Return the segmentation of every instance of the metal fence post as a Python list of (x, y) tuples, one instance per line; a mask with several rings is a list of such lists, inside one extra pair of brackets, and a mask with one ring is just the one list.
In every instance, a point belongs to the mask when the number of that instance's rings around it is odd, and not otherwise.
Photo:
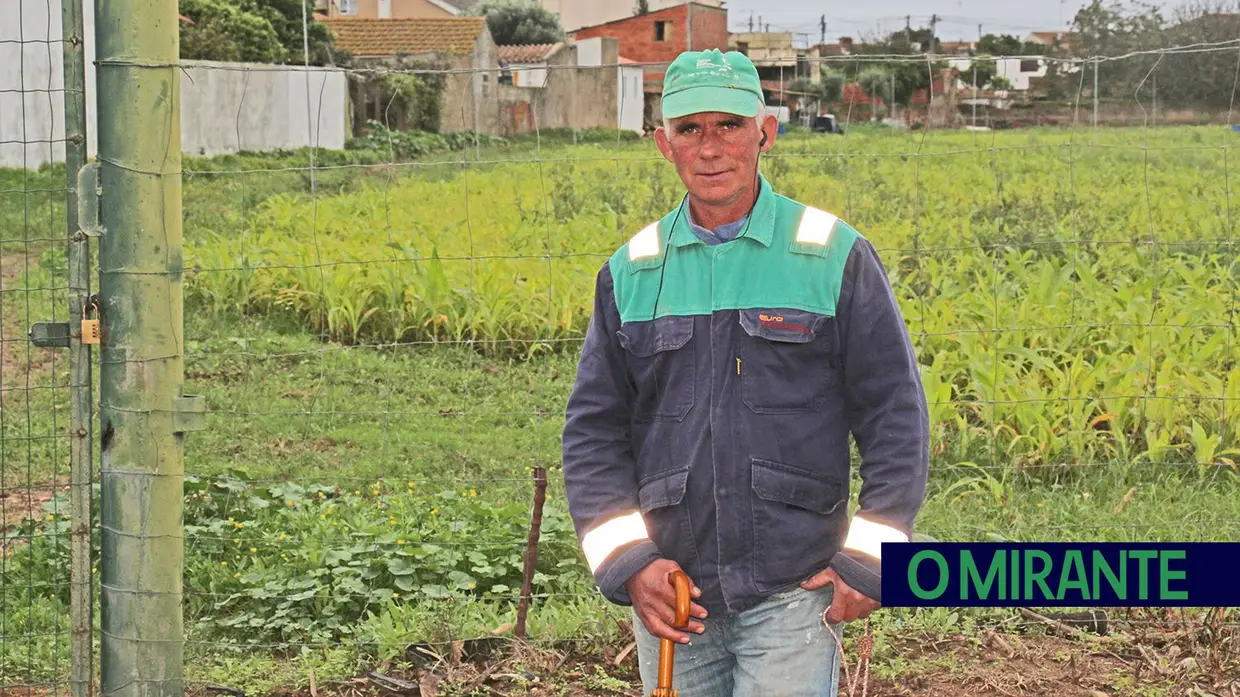
[(81, 316), (90, 295), (90, 257), (89, 238), (81, 226), (78, 211), (79, 199), (95, 203), (95, 210), (87, 211), (93, 221), (97, 219), (97, 201), (92, 190), (82, 197), (78, 187), (79, 171), (86, 165), (87, 147), (85, 83), (84, 22), (81, 0), (63, 0), (62, 9), (64, 98), (65, 114), (65, 163), (67, 186), (66, 218), (68, 239), (68, 280), (70, 372), (70, 505), (71, 509), (70, 562), (71, 691), (73, 697), (90, 697), (93, 692), (93, 602), (92, 556), (93, 440), (92, 370), (90, 345), (82, 343), (80, 332), (72, 331), (75, 317)]
[(177, 0), (110, 0), (96, 3), (98, 130), (103, 233), (100, 249), (100, 300), (103, 331), (100, 368), (101, 488), (101, 694), (107, 697), (181, 697), (184, 693), (182, 595), (183, 545), (183, 433), (195, 424), (196, 399), (182, 396), (183, 356), (180, 89)]

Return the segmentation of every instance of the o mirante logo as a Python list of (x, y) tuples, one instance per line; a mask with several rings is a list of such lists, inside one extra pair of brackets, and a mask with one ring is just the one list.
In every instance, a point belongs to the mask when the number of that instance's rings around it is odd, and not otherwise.
[(1240, 605), (1240, 584), (1234, 583), (1240, 543), (926, 543), (885, 543), (882, 548), (882, 600), (885, 607), (950, 606), (1178, 606), (1219, 607)]

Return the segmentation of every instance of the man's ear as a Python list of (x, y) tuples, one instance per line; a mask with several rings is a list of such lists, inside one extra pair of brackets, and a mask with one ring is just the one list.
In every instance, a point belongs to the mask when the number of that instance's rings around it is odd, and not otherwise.
[(778, 118), (768, 113), (765, 118), (761, 121), (760, 126), (762, 133), (765, 137), (765, 144), (760, 147), (761, 152), (769, 151), (774, 145), (778, 130)]
[(666, 130), (662, 127), (658, 127), (655, 131), (654, 136), (657, 147), (666, 160), (670, 162), (674, 162), (672, 156), (670, 143), (667, 136)]

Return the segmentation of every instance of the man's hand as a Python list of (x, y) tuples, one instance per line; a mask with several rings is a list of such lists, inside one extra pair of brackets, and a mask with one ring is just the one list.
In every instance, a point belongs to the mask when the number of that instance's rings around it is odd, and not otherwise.
[[(689, 635), (672, 627), (675, 617), (675, 590), (669, 579), (671, 572), (681, 569), (675, 561), (660, 559), (651, 563), (635, 574), (626, 583), (626, 587), (637, 614), (651, 634), (660, 638), (667, 638), (686, 645), (690, 639)], [(688, 631), (699, 634), (705, 630), (705, 625), (691, 618), (705, 619), (707, 611), (696, 603), (691, 603)], [(702, 591), (690, 580), (691, 598), (699, 598)]]
[(833, 569), (827, 568), (800, 584), (805, 590), (816, 590), (831, 584), (834, 588), (832, 600), (826, 614), (826, 622), (833, 624), (867, 618), (876, 609), (880, 607), (879, 603), (855, 590), (843, 581)]

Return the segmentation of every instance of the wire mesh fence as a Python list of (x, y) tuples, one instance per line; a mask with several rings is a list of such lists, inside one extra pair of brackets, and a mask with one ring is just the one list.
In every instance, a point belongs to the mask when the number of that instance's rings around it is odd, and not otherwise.
[[(573, 534), (558, 473), (563, 412), (593, 300), (594, 275), (617, 247), (679, 203), (684, 188), (640, 126), (658, 124), (643, 85), (661, 66), (588, 59), (571, 46), (528, 67), (357, 61), (343, 67), (189, 62), (181, 69), (186, 393), (205, 396), (211, 427), (186, 438), (183, 594), (186, 683), (194, 691), (242, 687), (253, 694), (383, 673), (397, 687), (434, 663), (474, 653), (498, 661), (527, 598), (529, 638), (604, 665), (629, 641), (629, 615), (598, 597)], [(799, 122), (805, 100), (782, 99), (798, 108), (761, 168), (777, 192), (839, 214), (873, 241), (886, 265), (921, 362), (933, 429), (932, 480), (917, 529), (940, 540), (1112, 541), (1240, 539), (1238, 274), (1230, 185), (1233, 109), (1240, 43), (1224, 42), (1057, 63), (1059, 97), (1035, 103), (963, 86), (923, 56), (842, 57), (821, 62), (856, 84), (877, 64), (927, 70), (929, 90), (902, 100), (877, 88), (830, 105), (844, 133), (818, 133)], [(68, 300), (64, 171), (39, 165), (57, 159), (54, 119), (26, 116), (29, 131), (0, 138), (23, 152), (2, 171), (4, 362), (4, 623), (0, 673), (5, 688), (68, 686), (68, 525), (63, 519), (69, 458), (67, 364), (12, 333), (38, 320), (64, 317)], [(1112, 610), (1109, 627), (1130, 637), (1111, 668), (1132, 669), (1136, 647), (1181, 646), (1197, 663), (1150, 669), (1145, 680), (1222, 686), (1238, 660), (1235, 610)], [(887, 611), (875, 620), (879, 659), (914, 655), (918, 636), (1098, 630), (1048, 613)], [(1233, 70), (1204, 103), (1166, 88), (1182, 77), (1172, 60)], [(535, 472), (550, 471), (536, 573), (524, 579)], [(50, 18), (47, 30), (0, 36), (0, 51), (53, 55), (58, 49)], [(47, 84), (0, 84), (0, 100), (47, 104), (63, 84), (49, 67)], [(1103, 89), (1109, 81), (1133, 88), (1131, 99)]]
[[(90, 674), (90, 607), (73, 603), (89, 596), (89, 548), (89, 534), (72, 536), (73, 502), (84, 493), (71, 462), (70, 426), (76, 425), (75, 401), (83, 394), (70, 372), (67, 356), (37, 346), (26, 332), (34, 322), (66, 320), (71, 286), (66, 260), (67, 234), (76, 220), (66, 203), (72, 197), (65, 162), (80, 163), (82, 102), (81, 71), (80, 41), (71, 46), (65, 37), (81, 37), (79, 6), (67, 7), (63, 18), (60, 3), (20, 2), (5, 9), (8, 17), (0, 29), (0, 403), (0, 692), (76, 694)], [(84, 629), (75, 630), (74, 621), (85, 623)]]
[[(195, 389), (209, 396), (216, 429), (191, 442), (187, 587), (193, 656), (252, 650), (343, 651), (369, 665), (417, 664), (415, 647), (508, 635), (516, 610), (533, 467), (557, 468), (564, 406), (592, 301), (594, 274), (620, 244), (675, 205), (683, 190), (648, 138), (625, 132), (550, 129), (531, 95), (529, 131), (509, 125), (521, 98), (498, 85), (504, 71), (360, 67), (346, 69), (351, 80), (460, 78), (458, 90), (496, 90), (496, 117), (476, 117), (483, 131), (425, 141), (389, 126), (401, 118), (391, 96), (350, 150), (220, 158), (187, 164), (187, 371)], [(761, 165), (776, 191), (839, 214), (873, 240), (887, 266), (920, 357), (934, 425), (933, 483), (919, 529), (941, 540), (1232, 540), (1240, 529), (1235, 503), (1237, 442), (1236, 261), (1230, 199), (1230, 110), (1192, 112), (1210, 128), (1164, 126), (1142, 92), (1130, 100), (1092, 101), (1093, 62), (1079, 61), (1067, 71), (1073, 89), (1044, 122), (1061, 128), (1004, 131), (1002, 98), (990, 97), (982, 131), (957, 84), (905, 108), (905, 129), (849, 117), (858, 104), (839, 104), (842, 136), (791, 128)], [(627, 615), (598, 599), (579, 556), (554, 475), (530, 619), (532, 636), (596, 646), (624, 640)], [(1215, 625), (1235, 639), (1234, 611), (1122, 612), (1112, 621), (1138, 637)], [(1044, 626), (1046, 617), (1003, 613), (988, 620), (1008, 631)], [(542, 91), (579, 79), (579, 66), (547, 66)], [(858, 76), (872, 58), (833, 66)], [(1236, 44), (1199, 48), (1238, 59)], [(1132, 128), (1130, 112), (1145, 107), (1151, 118)], [(625, 69), (618, 63), (589, 68), (600, 75)], [(1158, 61), (1156, 51), (1118, 59)]]

